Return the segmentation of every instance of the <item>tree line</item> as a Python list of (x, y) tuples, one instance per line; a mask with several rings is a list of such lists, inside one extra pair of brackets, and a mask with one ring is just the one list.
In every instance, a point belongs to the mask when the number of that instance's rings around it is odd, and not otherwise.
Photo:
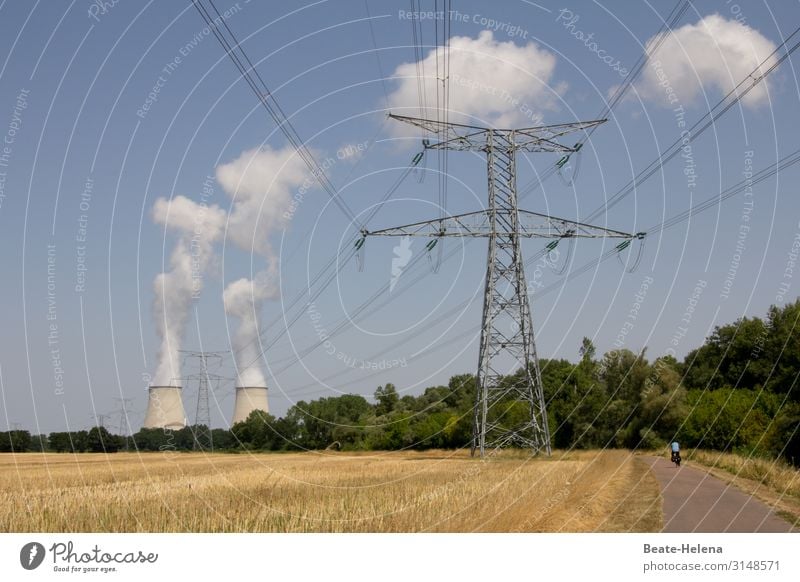
[[(557, 448), (659, 448), (676, 439), (685, 446), (783, 458), (800, 465), (800, 398), (797, 383), (800, 366), (800, 300), (782, 307), (771, 307), (765, 317), (744, 318), (716, 328), (703, 344), (680, 361), (670, 355), (648, 361), (645, 349), (638, 353), (625, 349), (613, 350), (597, 358), (592, 341), (585, 337), (578, 351), (578, 362), (557, 358), (540, 362), (553, 446)], [(213, 449), (224, 451), (290, 451), (326, 449), (379, 450), (454, 448), (470, 446), (475, 386), (474, 374), (453, 375), (447, 385), (428, 387), (421, 395), (401, 395), (392, 383), (377, 388), (371, 401), (353, 393), (296, 403), (280, 418), (258, 411), (229, 430), (212, 429)], [(128, 438), (110, 434), (100, 426), (87, 431), (32, 436), (26, 431), (0, 432), (0, 451), (46, 450), (50, 451), (187, 450), (197, 449), (194, 426), (179, 430), (143, 429)], [(511, 400), (498, 406), (505, 418), (513, 419), (526, 412)], [(516, 383), (523, 375), (521, 370), (503, 381)]]

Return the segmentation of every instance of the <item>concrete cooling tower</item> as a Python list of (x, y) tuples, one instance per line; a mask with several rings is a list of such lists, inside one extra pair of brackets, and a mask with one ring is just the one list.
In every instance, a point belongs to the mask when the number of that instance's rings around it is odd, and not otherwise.
[(178, 430), (186, 426), (186, 417), (182, 400), (182, 389), (178, 386), (150, 386), (148, 405), (143, 428), (156, 428)]
[(269, 411), (267, 392), (267, 387), (236, 387), (235, 401), (232, 425), (245, 420), (255, 410)]

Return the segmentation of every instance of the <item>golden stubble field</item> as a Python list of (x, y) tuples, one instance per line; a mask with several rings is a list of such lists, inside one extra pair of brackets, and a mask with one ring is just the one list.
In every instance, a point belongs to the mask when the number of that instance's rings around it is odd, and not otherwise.
[(472, 459), (464, 450), (359, 454), (335, 453), (268, 454), (135, 453), (101, 454), (0, 454), (0, 531), (7, 532), (405, 532), (517, 532), (660, 531), (662, 520), (658, 485), (643, 463), (626, 451), (555, 452), (551, 458), (533, 458), (522, 453), (506, 452), (487, 460)]

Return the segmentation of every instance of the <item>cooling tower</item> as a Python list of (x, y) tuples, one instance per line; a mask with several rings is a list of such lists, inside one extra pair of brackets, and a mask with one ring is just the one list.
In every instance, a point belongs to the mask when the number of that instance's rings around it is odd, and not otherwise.
[(178, 430), (186, 427), (186, 417), (182, 401), (182, 389), (178, 386), (149, 386), (149, 394), (148, 407), (142, 428), (158, 428), (174, 430)]
[(236, 387), (236, 393), (232, 425), (245, 420), (255, 410), (269, 411), (267, 393), (267, 387)]

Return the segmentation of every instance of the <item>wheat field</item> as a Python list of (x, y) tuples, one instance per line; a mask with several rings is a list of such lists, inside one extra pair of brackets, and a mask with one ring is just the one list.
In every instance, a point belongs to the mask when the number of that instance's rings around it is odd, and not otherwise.
[(422, 532), (516, 532), (659, 531), (662, 523), (658, 486), (644, 465), (627, 451), (555, 452), (551, 458), (535, 457), (508, 451), (484, 461), (471, 458), (464, 450), (357, 454), (343, 453), (252, 454), (155, 453), (79, 454), (0, 454), (0, 532)]

